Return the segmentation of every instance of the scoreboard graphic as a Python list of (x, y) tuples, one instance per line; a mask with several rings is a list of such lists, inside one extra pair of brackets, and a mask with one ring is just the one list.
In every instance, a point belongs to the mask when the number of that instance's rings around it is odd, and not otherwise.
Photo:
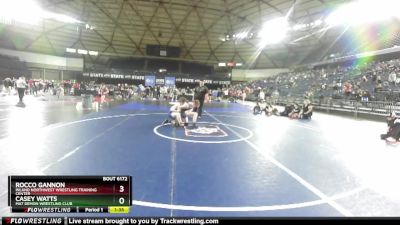
[(8, 204), (11, 208), (11, 212), (16, 213), (109, 213), (127, 213), (132, 202), (132, 180), (131, 176), (8, 176), (8, 183), (9, 192), (8, 199)]
[[(131, 225), (184, 224), (220, 224), (219, 219), (211, 218), (200, 218), (146, 217), (124, 217), (123, 215), (111, 217), (101, 217), (96, 214), (101, 213), (112, 213), (127, 214), (132, 204), (132, 176), (113, 176), (108, 175), (104, 176), (8, 176), (8, 205), (11, 209), (11, 213), (28, 213), (20, 216), (10, 216), (2, 217), (0, 221), (0, 225), (80, 225), (84, 224), (88, 225), (92, 224), (115, 225)], [(82, 217), (64, 215), (69, 213), (82, 213)], [(50, 213), (60, 213), (54, 217), (46, 215)], [(89, 213), (95, 213), (93, 217), (85, 217)], [(42, 215), (33, 217), (28, 214), (41, 214)]]

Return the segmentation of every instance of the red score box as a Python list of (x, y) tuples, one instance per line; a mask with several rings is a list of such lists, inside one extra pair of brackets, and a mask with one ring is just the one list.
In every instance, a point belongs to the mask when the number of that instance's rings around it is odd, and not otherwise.
[(114, 193), (123, 194), (129, 194), (130, 188), (130, 187), (129, 183), (125, 182), (117, 182), (115, 186), (114, 187)]

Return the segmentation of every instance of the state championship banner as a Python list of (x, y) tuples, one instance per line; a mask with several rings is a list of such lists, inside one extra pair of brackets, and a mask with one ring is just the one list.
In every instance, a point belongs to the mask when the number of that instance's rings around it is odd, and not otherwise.
[(145, 77), (141, 75), (129, 74), (116, 74), (106, 73), (90, 72), (86, 72), (82, 74), (84, 76), (82, 77), (96, 78), (115, 79), (135, 80), (139, 80), (143, 81), (145, 78)]
[(82, 76), (88, 78), (111, 79), (116, 79), (126, 81), (130, 80), (135, 81), (145, 81), (145, 86), (166, 85), (164, 86), (172, 87), (178, 83), (183, 84), (181, 83), (188, 84), (196, 84), (202, 81), (206, 84), (219, 85), (230, 85), (231, 81), (227, 79), (204, 79), (200, 77), (196, 78), (191, 78), (176, 76), (170, 74), (164, 77), (159, 75), (155, 76), (156, 75), (148, 75), (144, 76), (136, 74), (116, 74), (110, 73), (88, 72), (84, 72)]
[(176, 81), (175, 77), (165, 77), (165, 86), (170, 87), (174, 87), (175, 85), (175, 81)]
[(145, 76), (145, 86), (155, 86), (156, 84), (156, 77), (154, 76)]

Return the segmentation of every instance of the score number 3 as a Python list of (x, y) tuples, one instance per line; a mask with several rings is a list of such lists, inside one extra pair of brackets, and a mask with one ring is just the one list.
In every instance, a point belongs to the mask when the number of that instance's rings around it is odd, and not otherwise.
[[(116, 193), (121, 194), (127, 194), (127, 190), (128, 192), (126, 185), (120, 184), (115, 188)], [(127, 197), (119, 197), (118, 200), (119, 205), (124, 205), (126, 203), (126, 199), (125, 198)]]

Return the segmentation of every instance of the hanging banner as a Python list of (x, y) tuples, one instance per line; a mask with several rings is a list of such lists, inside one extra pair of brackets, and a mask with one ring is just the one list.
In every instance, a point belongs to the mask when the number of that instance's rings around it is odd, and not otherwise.
[(174, 87), (175, 85), (176, 80), (175, 77), (165, 77), (165, 86), (170, 87)]
[(156, 79), (156, 85), (164, 85), (164, 79)]
[(156, 84), (156, 77), (154, 76), (145, 76), (145, 86), (155, 86)]
[(140, 81), (145, 81), (145, 86), (153, 86), (158, 85), (173, 86), (179, 83), (194, 84), (198, 84), (202, 80), (205, 84), (226, 85), (230, 85), (230, 80), (219, 80), (195, 78), (179, 77), (179, 75), (174, 77), (172, 74), (168, 76), (159, 76), (158, 78), (154, 75), (150, 75), (144, 76), (137, 74), (116, 74), (108, 73), (88, 72), (82, 73), (83, 77), (97, 78), (110, 79), (133, 80)]

